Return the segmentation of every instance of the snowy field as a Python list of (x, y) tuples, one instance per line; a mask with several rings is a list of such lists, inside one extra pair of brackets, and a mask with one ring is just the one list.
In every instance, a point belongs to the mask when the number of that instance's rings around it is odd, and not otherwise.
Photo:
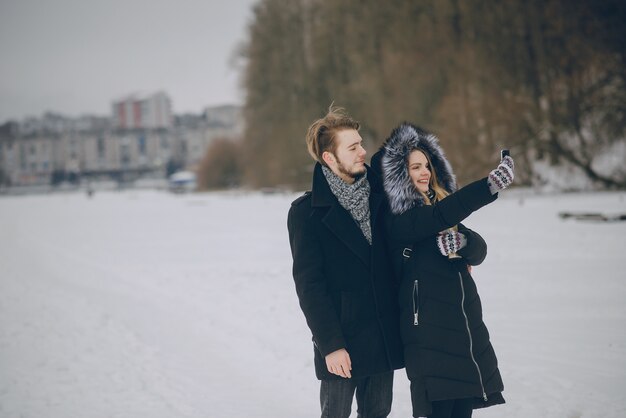
[[(294, 195), (226, 194), (171, 195), (165, 192), (99, 192), (90, 200), (83, 193), (0, 198), (0, 418), (108, 418), (245, 417), (302, 418), (319, 416), (318, 384), (314, 376), (310, 335), (296, 301), (286, 227), (286, 214)], [(482, 234), (490, 247), (486, 262), (473, 270), (505, 384), (507, 404), (475, 412), (475, 417), (570, 417), (626, 417), (626, 288), (625, 258), (626, 223), (600, 223), (558, 219), (560, 210), (626, 212), (626, 192), (524, 197), (512, 191), (464, 222)], [(403, 370), (396, 373), (392, 418), (411, 417), (408, 383)]]

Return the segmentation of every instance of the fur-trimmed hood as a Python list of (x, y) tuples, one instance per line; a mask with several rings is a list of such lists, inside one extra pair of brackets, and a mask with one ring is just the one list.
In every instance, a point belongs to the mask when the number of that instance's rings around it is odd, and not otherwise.
[(436, 172), (438, 182), (448, 193), (453, 193), (457, 188), (456, 179), (451, 166), (444, 153), (436, 136), (416, 126), (405, 122), (393, 130), (390, 136), (384, 143), (381, 149), (383, 153), (381, 165), (384, 188), (388, 198), (390, 207), (393, 214), (401, 214), (415, 206), (420, 206), (424, 204), (424, 199), (412, 183), (408, 171), (408, 159), (411, 152), (415, 149), (420, 149), (428, 155)]

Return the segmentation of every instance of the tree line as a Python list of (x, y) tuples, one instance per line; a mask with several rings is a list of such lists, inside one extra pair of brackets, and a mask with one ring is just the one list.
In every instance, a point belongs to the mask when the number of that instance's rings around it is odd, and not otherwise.
[(487, 172), (497, 160), (499, 148), (509, 147), (516, 158), (520, 182), (527, 185), (537, 181), (532, 162), (539, 160), (575, 165), (602, 188), (626, 188), (626, 171), (621, 166), (608, 172), (594, 160), (626, 137), (626, 2), (615, 0), (419, 0), (289, 0), (260, 0), (254, 9), (248, 40), (242, 51), (245, 65), (242, 79), (247, 98), (243, 109), (246, 126), (240, 150), (241, 183), (256, 187), (283, 185), (298, 188), (308, 188), (313, 164), (305, 149), (304, 134), (310, 122), (323, 115), (331, 102), (343, 107), (363, 125), (361, 131), (371, 155), (399, 122), (409, 121), (437, 134), (462, 184)]

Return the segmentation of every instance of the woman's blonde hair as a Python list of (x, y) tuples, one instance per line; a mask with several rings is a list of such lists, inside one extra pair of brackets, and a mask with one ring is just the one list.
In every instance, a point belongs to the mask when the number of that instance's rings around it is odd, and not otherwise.
[[(409, 157), (412, 152), (417, 151), (421, 152), (426, 158), (428, 163), (428, 167), (431, 174), (429, 182), (429, 188), (434, 191), (435, 195), (434, 201), (437, 202), (448, 196), (449, 194), (439, 183), (437, 174), (435, 169), (427, 152), (420, 148), (415, 148), (409, 153)], [(418, 192), (423, 196), (425, 204), (430, 205), (431, 203), (430, 199), (427, 194), (423, 192), (418, 189)], [(408, 160), (407, 162), (407, 170), (408, 168)]]
[(307, 130), (306, 137), (307, 149), (313, 159), (326, 166), (326, 164), (321, 156), (326, 150), (334, 154), (336, 150), (335, 136), (337, 132), (346, 129), (350, 129), (359, 130), (360, 124), (349, 116), (347, 114), (343, 108), (337, 107), (331, 104), (326, 115), (322, 118), (315, 121)]

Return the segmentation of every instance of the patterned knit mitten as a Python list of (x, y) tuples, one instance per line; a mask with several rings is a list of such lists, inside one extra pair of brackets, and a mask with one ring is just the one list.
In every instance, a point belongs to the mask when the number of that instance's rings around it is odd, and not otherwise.
[(491, 194), (494, 194), (506, 188), (513, 182), (514, 176), (514, 163), (513, 159), (509, 156), (505, 156), (501, 161), (497, 168), (491, 171), (488, 176), (488, 184)]
[(465, 236), (461, 233), (453, 230), (447, 230), (440, 233), (436, 238), (437, 245), (441, 254), (444, 256), (447, 256), (451, 253), (455, 253), (459, 250), (463, 248), (467, 244), (467, 240)]

